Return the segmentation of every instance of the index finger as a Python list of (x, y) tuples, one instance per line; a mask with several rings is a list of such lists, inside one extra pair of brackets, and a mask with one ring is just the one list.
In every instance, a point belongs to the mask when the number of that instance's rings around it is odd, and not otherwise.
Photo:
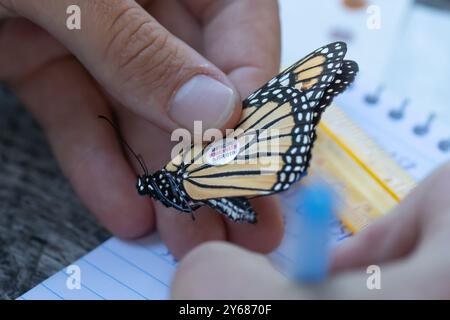
[[(203, 28), (203, 55), (221, 69), (233, 83), (243, 99), (279, 72), (280, 48), (280, 26), (277, 0), (241, 0), (229, 1), (221, 0), (217, 1), (205, 0), (183, 0), (187, 7), (200, 21)], [(272, 250), (280, 243), (283, 233), (283, 223), (279, 205), (276, 197), (257, 199), (251, 202), (258, 214), (258, 222), (256, 226), (246, 224), (240, 225), (225, 219), (229, 241), (259, 252), (268, 252)]]
[(243, 99), (278, 73), (280, 66), (280, 26), (278, 4), (277, 0), (249, 0), (227, 1), (221, 0), (217, 1), (205, 0), (183, 0), (186, 5), (199, 20), (204, 27), (204, 44), (203, 55), (225, 72), (237, 87)]

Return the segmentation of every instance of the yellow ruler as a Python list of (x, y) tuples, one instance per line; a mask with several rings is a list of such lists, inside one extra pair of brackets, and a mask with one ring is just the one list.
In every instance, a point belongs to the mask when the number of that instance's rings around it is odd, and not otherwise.
[(333, 185), (344, 201), (340, 214), (343, 224), (353, 233), (360, 231), (376, 219), (387, 213), (415, 187), (416, 183), (412, 177), (375, 143), (336, 106), (332, 106), (325, 112), (318, 129), (318, 138), (313, 150), (313, 157), (311, 167), (311, 176), (319, 175), (329, 183)]

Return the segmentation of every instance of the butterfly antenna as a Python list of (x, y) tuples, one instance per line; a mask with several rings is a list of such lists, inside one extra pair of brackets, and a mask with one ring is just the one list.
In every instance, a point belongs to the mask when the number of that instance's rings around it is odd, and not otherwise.
[(149, 174), (147, 167), (141, 155), (137, 155), (131, 147), (122, 136), (119, 129), (111, 120), (104, 116), (100, 115), (97, 117), (99, 118), (106, 121), (107, 122), (113, 127), (117, 134), (122, 144), (128, 149), (138, 162), (144, 172), (144, 173), (147, 177)]
[(148, 176), (149, 174), (149, 172), (146, 164), (144, 159), (140, 153), (138, 156), (139, 160), (140, 158), (140, 163), (144, 170), (145, 175)]

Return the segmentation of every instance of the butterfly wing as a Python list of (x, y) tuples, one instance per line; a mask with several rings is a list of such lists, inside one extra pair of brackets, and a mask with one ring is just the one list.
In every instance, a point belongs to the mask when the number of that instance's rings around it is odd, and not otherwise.
[(335, 42), (319, 48), (288, 68), (272, 79), (258, 90), (247, 98), (249, 101), (253, 100), (263, 92), (273, 88), (286, 87), (295, 88), (301, 91), (306, 91), (320, 82), (319, 86), (315, 86), (317, 90), (324, 89), (324, 84), (331, 82), (337, 72), (341, 67), (347, 51), (347, 45), (343, 42)]
[[(260, 117), (255, 114), (241, 120), (241, 133), (234, 136), (242, 147), (235, 162), (222, 166), (213, 166), (206, 164), (191, 165), (188, 169), (188, 175), (184, 180), (183, 185), (189, 196), (197, 200), (206, 200), (205, 203), (234, 221), (256, 223), (256, 214), (247, 199), (241, 196), (253, 196), (269, 194), (279, 191), (283, 186), (286, 190), (290, 184), (281, 185), (276, 181), (288, 181), (292, 183), (300, 179), (304, 166), (294, 166), (290, 163), (295, 161), (303, 163), (308, 161), (307, 149), (299, 145), (303, 143), (309, 147), (310, 139), (305, 131), (305, 126), (312, 123), (312, 111), (306, 112), (306, 117), (301, 116), (293, 117), (301, 106), (302, 101), (306, 104), (306, 97), (296, 89), (282, 88), (278, 90), (270, 89), (267, 104), (259, 108), (265, 115)], [(268, 147), (267, 143), (278, 146), (277, 151)], [(247, 126), (255, 116), (258, 120), (257, 123)], [(252, 132), (251, 139), (245, 139), (250, 131)], [(289, 98), (291, 94), (299, 98), (290, 100)], [(276, 131), (266, 130), (276, 126)], [(217, 199), (208, 199), (217, 196), (222, 197)], [(303, 156), (299, 155), (300, 151), (306, 154)], [(286, 174), (285, 170), (293, 170)], [(271, 110), (264, 110), (267, 106)], [(293, 144), (298, 146), (293, 148)]]
[[(312, 108), (307, 103), (306, 96), (296, 89), (282, 88), (270, 92), (267, 103), (260, 107), (257, 111), (241, 121), (241, 126), (239, 126), (231, 137), (237, 141), (240, 147), (240, 151), (234, 161), (222, 166), (215, 166), (204, 162), (194, 163), (188, 166), (183, 185), (189, 196), (197, 200), (224, 197), (252, 196), (269, 194), (289, 188), (287, 183), (281, 185), (276, 182), (287, 181), (293, 183), (298, 180), (305, 168), (310, 150), (310, 133), (312, 129)], [(291, 99), (287, 97), (292, 94), (299, 98)], [(280, 94), (285, 94), (285, 98), (279, 99)], [(302, 106), (306, 109), (301, 112)]]
[(256, 223), (256, 214), (247, 199), (242, 197), (235, 197), (233, 198), (228, 198), (210, 199), (206, 201), (207, 205), (223, 214), (233, 221), (238, 222), (243, 222)]
[[(182, 181), (184, 190), (191, 199), (201, 201), (228, 198), (226, 203), (246, 208), (241, 202), (229, 202), (231, 198), (272, 194), (287, 189), (305, 174), (309, 164), (312, 146), (315, 139), (315, 129), (319, 121), (321, 113), (330, 105), (334, 96), (343, 91), (354, 78), (357, 70), (356, 62), (344, 61), (346, 47), (344, 43), (337, 42), (318, 49), (267, 83), (244, 101), (242, 116), (235, 132), (227, 137), (237, 140), (240, 149), (235, 161), (222, 165), (212, 165), (202, 161), (203, 149), (197, 146), (197, 150), (191, 149), (175, 158), (166, 166), (166, 170), (176, 172), (182, 168), (183, 176)], [(278, 147), (274, 151), (273, 146)]]
[[(173, 159), (164, 169), (176, 176), (183, 188), (182, 192), (194, 204), (202, 203), (214, 208), (234, 221), (256, 222), (256, 215), (246, 197), (271, 194), (287, 189), (305, 174), (310, 162), (312, 147), (316, 137), (315, 129), (319, 122), (322, 112), (329, 106), (336, 95), (344, 91), (354, 79), (358, 68), (356, 63), (344, 60), (346, 49), (345, 43), (337, 42), (318, 49), (267, 83), (244, 101), (242, 116), (235, 132), (226, 138), (237, 142), (240, 149), (233, 162), (217, 165), (204, 162), (204, 148), (200, 146), (193, 146)], [(275, 144), (276, 150), (271, 149)]]
[(323, 112), (332, 102), (334, 97), (344, 92), (354, 81), (358, 72), (359, 72), (359, 68), (356, 62), (348, 60), (344, 60), (341, 68), (337, 72), (333, 82), (329, 85), (325, 91), (323, 96), (320, 101), (318, 105), (318, 111), (314, 113), (315, 122), (320, 122), (320, 116)]

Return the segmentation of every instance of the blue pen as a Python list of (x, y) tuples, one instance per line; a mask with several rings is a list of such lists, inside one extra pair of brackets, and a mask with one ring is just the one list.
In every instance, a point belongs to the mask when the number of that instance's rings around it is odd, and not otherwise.
[(300, 283), (317, 283), (323, 281), (327, 276), (329, 265), (330, 241), (330, 232), (331, 224), (336, 215), (334, 215), (336, 200), (336, 195), (325, 183), (319, 182), (314, 182), (308, 185), (300, 192), (297, 210), (299, 242), (294, 276)]

